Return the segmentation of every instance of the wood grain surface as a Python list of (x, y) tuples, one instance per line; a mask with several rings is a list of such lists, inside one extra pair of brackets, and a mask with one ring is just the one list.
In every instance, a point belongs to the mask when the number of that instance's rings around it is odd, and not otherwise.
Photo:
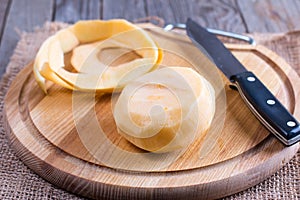
[(300, 2), (296, 0), (290, 1), (274, 1), (270, 0), (262, 1), (248, 1), (238, 0), (238, 5), (241, 11), (241, 15), (247, 24), (247, 32), (284, 32), (288, 30), (294, 30), (300, 28), (300, 24), (293, 20), (295, 19), (300, 19), (300, 13), (299, 11), (300, 7)]
[[(228, 88), (229, 84), (219, 72), (210, 69), (215, 69), (208, 59), (193, 46), (185, 36), (174, 33), (167, 33), (158, 28), (146, 28), (166, 53), (161, 65), (166, 66), (175, 64), (187, 67), (197, 67), (198, 72), (204, 75), (213, 85), (217, 95), (215, 120), (205, 138), (199, 138), (181, 153), (175, 155), (169, 154), (152, 154), (137, 149), (117, 134), (111, 112), (112, 99), (110, 95), (98, 95), (83, 93), (73, 93), (54, 84), (49, 84), (49, 95), (45, 96), (38, 87), (33, 77), (31, 64), (21, 71), (12, 84), (5, 100), (6, 119), (12, 131), (7, 133), (11, 143), (22, 160), (32, 169), (50, 182), (75, 193), (94, 198), (117, 199), (131, 198), (160, 199), (164, 198), (173, 199), (206, 199), (219, 198), (245, 189), (260, 182), (275, 172), (295, 154), (299, 147), (299, 143), (290, 147), (285, 147), (272, 136), (255, 118), (241, 100), (237, 92)], [(300, 115), (300, 80), (294, 70), (281, 58), (269, 50), (261, 46), (239, 45), (227, 45), (246, 67), (254, 72), (292, 113), (299, 119)], [(93, 123), (97, 124), (102, 127), (104, 131), (102, 135), (97, 132)], [(225, 96), (226, 101), (225, 107), (221, 106)]]
[(4, 25), (5, 27), (5, 20), (7, 12), (9, 9), (9, 0), (3, 0), (2, 2), (1, 0), (0, 9), (0, 44), (1, 46), (1, 41), (3, 30)]
[(69, 23), (74, 23), (80, 19), (84, 20), (93, 19), (99, 19), (101, 15), (100, 2), (101, 1), (95, 0), (88, 0), (90, 1), (78, 0), (69, 1), (63, 0), (58, 0), (56, 1), (55, 2), (55, 11), (54, 20), (57, 21), (61, 21)]
[(41, 26), (47, 21), (59, 21), (71, 23), (81, 19), (99, 19), (122, 18), (133, 21), (137, 19), (149, 16), (157, 16), (163, 19), (168, 23), (185, 23), (187, 17), (191, 17), (202, 25), (212, 28), (214, 28), (241, 33), (248, 32), (272, 32), (287, 31), (299, 29), (300, 9), (299, 1), (295, 0), (275, 1), (270, 0), (264, 1), (220, 0), (222, 1), (215, 0), (211, 1), (199, 0), (184, 1), (176, 0), (128, 0), (124, 1), (120, 0), (91, 0), (87, 1), (81, 0), (42, 0), (38, 1), (22, 0), (1, 0), (0, 7), (0, 33), (4, 33), (0, 37), (0, 77), (3, 74), (19, 38), (16, 33), (16, 28), (21, 31), (32, 31), (35, 26)]
[[(103, 10), (103, 14), (102, 18), (104, 19), (119, 18), (123, 18), (127, 19), (131, 21), (135, 20), (139, 18), (143, 18), (147, 16), (147, 12), (145, 2), (143, 1), (135, 0), (127, 1), (117, 0), (113, 1), (109, 0), (103, 0)], [(134, 12), (130, 11), (134, 8)]]
[[(140, 0), (137, 5), (135, 0), (118, 1), (112, 0), (107, 3), (105, 0), (94, 0), (88, 1), (78, 0), (55, 0), (39, 1), (17, 0), (1, 0), (0, 9), (0, 78), (6, 70), (9, 59), (13, 52), (19, 38), (16, 33), (16, 29), (23, 31), (32, 31), (36, 25), (40, 26), (47, 21), (55, 21), (72, 22), (79, 19), (100, 18), (119, 17), (132, 20), (145, 16), (156, 15), (164, 19), (166, 23), (173, 23), (177, 22), (184, 23), (187, 16), (192, 17), (199, 23), (208, 27), (215, 28), (242, 33), (245, 32), (282, 32), (291, 31), (299, 29), (300, 11), (299, 0), (272, 1), (274, 0), (259, 1), (225, 0), (220, 1), (216, 0), (209, 1), (197, 0), (185, 1), (151, 0)], [(292, 47), (275, 43), (271, 46), (278, 54), (283, 55), (290, 54)], [(21, 194), (27, 194), (28, 191), (19, 186), (15, 193), (19, 198), (26, 198)], [(287, 56), (291, 60), (287, 60), (295, 69), (297, 61)], [(58, 179), (51, 182), (59, 183)], [(280, 191), (277, 195), (283, 195)], [(113, 5), (119, 6), (115, 9)], [(121, 12), (121, 15), (114, 12)], [(300, 74), (299, 67), (298, 69), (298, 75)], [(127, 2), (131, 6), (126, 6)], [(49, 172), (52, 170), (50, 166)], [(69, 190), (71, 190), (72, 183)]]
[(7, 16), (5, 29), (4, 29), (2, 37), (2, 41), (0, 49), (0, 74), (3, 74), (15, 47), (19, 39), (19, 35), (18, 35), (17, 31), (32, 31), (37, 26), (43, 25), (45, 21), (50, 21), (52, 16), (51, 12), (52, 8), (52, 2), (47, 0), (23, 0), (21, 1), (12, 1), (11, 3), (9, 12)]

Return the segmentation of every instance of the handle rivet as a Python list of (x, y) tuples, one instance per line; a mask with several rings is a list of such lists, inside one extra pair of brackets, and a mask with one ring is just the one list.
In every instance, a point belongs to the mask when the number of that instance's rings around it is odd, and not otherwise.
[(256, 79), (254, 77), (250, 76), (246, 78), (248, 79), (247, 80), (250, 82), (254, 82)]
[(289, 127), (293, 127), (297, 125), (296, 124), (294, 121), (288, 121), (287, 124)]
[(276, 102), (274, 100), (270, 99), (268, 101), (267, 99), (267, 104), (270, 105), (275, 105)]

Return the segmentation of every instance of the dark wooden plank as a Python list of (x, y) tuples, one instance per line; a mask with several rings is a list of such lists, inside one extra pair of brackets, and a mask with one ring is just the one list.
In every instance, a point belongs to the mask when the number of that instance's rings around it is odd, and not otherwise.
[(214, 0), (210, 1), (202, 0), (193, 0), (189, 1), (173, 0), (146, 0), (147, 6), (148, 14), (158, 16), (164, 19), (168, 23), (184, 23), (188, 17), (191, 17), (202, 25), (207, 27), (214, 28), (241, 33), (245, 32), (245, 27), (237, 5), (235, 0), (224, 0), (220, 1)]
[(115, 1), (109, 0), (103, 0), (103, 19), (122, 18), (132, 21), (136, 20), (140, 18), (143, 18), (147, 16), (145, 4), (143, 0), (113, 0)]
[(8, 13), (10, 1), (8, 0), (1, 0), (0, 7), (0, 46), (1, 44), (1, 40), (3, 32), (4, 26), (5, 28), (6, 17), (7, 13)]
[(6, 65), (7, 65), (15, 47), (19, 39), (19, 37), (15, 30), (16, 28), (22, 31), (33, 31), (34, 27), (43, 25), (45, 21), (50, 21), (52, 14), (52, 9), (53, 5), (51, 0), (13, 0), (11, 4), (2, 38), (2, 42), (0, 48), (0, 77), (5, 71)]
[(90, 1), (82, 0), (56, 0), (56, 4), (55, 17), (54, 16), (55, 21), (61, 21), (69, 23), (73, 23), (79, 20), (95, 19), (99, 19), (101, 16), (101, 1), (99, 0), (88, 0)]
[(187, 2), (178, 0), (171, 1), (167, 0), (153, 0), (155, 1), (150, 0), (146, 0), (147, 7), (147, 11), (150, 16), (157, 16), (165, 20), (166, 23), (182, 23), (186, 22), (187, 12), (189, 12), (189, 7)]
[(283, 32), (291, 30), (300, 29), (300, 1), (296, 0), (292, 0), (276, 1), (272, 0), (256, 1), (251, 1), (237, 0), (238, 5), (240, 9), (249, 32)]

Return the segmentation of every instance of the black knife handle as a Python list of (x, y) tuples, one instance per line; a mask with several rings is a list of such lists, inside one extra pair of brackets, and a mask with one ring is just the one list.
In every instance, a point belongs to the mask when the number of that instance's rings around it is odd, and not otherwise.
[(247, 71), (231, 77), (231, 80), (235, 83), (238, 90), (243, 99), (247, 104), (256, 117), (281, 141), (288, 146), (293, 144), (299, 141), (300, 137), (300, 127), (299, 123), (289, 112), (278, 100), (264, 85), (252, 72)]

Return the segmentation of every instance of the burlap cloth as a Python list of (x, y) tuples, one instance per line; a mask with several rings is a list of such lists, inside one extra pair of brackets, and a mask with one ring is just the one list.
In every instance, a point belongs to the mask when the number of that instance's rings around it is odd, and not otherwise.
[[(20, 40), (17, 46), (9, 64), (8, 64), (6, 73), (3, 77), (0, 84), (1, 89), (0, 92), (0, 115), (1, 119), (0, 128), (0, 199), (85, 199), (58, 188), (40, 177), (36, 174), (20, 161), (8, 144), (5, 134), (5, 130), (3, 124), (3, 100), (10, 84), (16, 75), (27, 63), (33, 59), (39, 47), (44, 39), (66, 25), (61, 23), (46, 23), (44, 27), (36, 29), (33, 33), (20, 33)], [(244, 191), (225, 198), (226, 199), (300, 199), (300, 150), (290, 161), (276, 173), (261, 183)], [(281, 55), (297, 72), (300, 76), (300, 30), (283, 34), (252, 34), (258, 44), (264, 45)]]

